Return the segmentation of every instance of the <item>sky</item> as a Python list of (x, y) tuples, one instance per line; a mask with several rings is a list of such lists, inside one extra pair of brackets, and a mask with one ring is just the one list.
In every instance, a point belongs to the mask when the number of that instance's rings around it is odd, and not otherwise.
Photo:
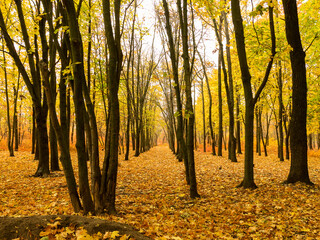
[[(146, 39), (147, 44), (151, 46), (153, 37), (154, 27), (156, 17), (155, 14), (154, 5), (158, 3), (158, 0), (142, 0), (137, 12), (138, 17), (140, 20), (145, 19), (143, 22), (144, 26), (150, 29), (150, 35)], [(217, 44), (214, 33), (212, 29), (208, 29), (204, 38), (204, 48), (202, 43), (200, 44), (198, 49), (200, 53), (203, 53), (205, 47), (206, 60), (214, 64), (214, 66), (217, 66), (218, 55), (215, 49), (217, 48)], [(156, 36), (155, 41), (156, 50), (159, 54), (162, 50), (162, 45), (161, 41), (160, 36)], [(195, 20), (195, 29), (199, 31), (202, 28), (200, 20)]]

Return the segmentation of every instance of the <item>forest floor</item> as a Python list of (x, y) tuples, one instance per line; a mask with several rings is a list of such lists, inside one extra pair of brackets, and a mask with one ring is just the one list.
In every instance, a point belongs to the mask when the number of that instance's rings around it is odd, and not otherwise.
[[(282, 184), (288, 174), (290, 166), (289, 161), (280, 162), (273, 153), (266, 157), (255, 156), (255, 181), (258, 186), (257, 190), (246, 190), (235, 187), (241, 182), (243, 175), (243, 155), (238, 156), (239, 163), (232, 163), (225, 157), (213, 156), (209, 153), (195, 151), (196, 168), (199, 194), (201, 198), (193, 200), (189, 198), (189, 191), (184, 178), (184, 164), (178, 162), (166, 145), (160, 145), (137, 157), (131, 157), (129, 161), (124, 161), (120, 155), (117, 192), (117, 216), (102, 216), (97, 218), (109, 220), (130, 225), (152, 239), (283, 239), (320, 239), (320, 163), (319, 151), (311, 152), (309, 159), (309, 175), (315, 186), (308, 186), (303, 184), (287, 185)], [(38, 164), (29, 152), (17, 152), (15, 157), (8, 157), (8, 151), (0, 151), (0, 216), (66, 215), (73, 214), (66, 187), (66, 183), (62, 172), (54, 172), (47, 178), (32, 178)], [(73, 153), (74, 165), (76, 169), (76, 154)]]

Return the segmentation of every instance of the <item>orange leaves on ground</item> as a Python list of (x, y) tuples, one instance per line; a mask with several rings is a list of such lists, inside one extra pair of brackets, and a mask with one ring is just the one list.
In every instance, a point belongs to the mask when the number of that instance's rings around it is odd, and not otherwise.
[[(243, 161), (242, 156), (238, 157), (240, 163), (232, 163), (224, 157), (215, 157), (208, 153), (195, 152), (198, 187), (202, 198), (194, 200), (189, 198), (189, 190), (184, 177), (184, 168), (183, 163), (179, 163), (166, 146), (158, 146), (138, 157), (131, 157), (129, 161), (125, 161), (120, 157), (117, 192), (117, 204), (118, 216), (103, 216), (99, 218), (125, 223), (133, 226), (146, 235), (154, 239), (281, 239), (289, 238), (302, 239), (316, 239), (320, 234), (320, 198), (319, 179), (320, 168), (318, 154), (313, 153), (309, 159), (309, 170), (310, 178), (317, 185), (312, 187), (301, 184), (283, 186), (282, 182), (286, 179), (290, 165), (289, 161), (280, 162), (273, 153), (268, 157), (255, 157), (255, 181), (259, 188), (253, 191), (235, 187), (243, 178)], [(43, 179), (30, 177), (36, 169), (36, 162), (29, 153), (16, 153), (17, 157), (12, 158), (6, 157), (8, 152), (0, 152), (1, 161), (0, 168), (1, 173), (0, 192), (0, 215), (20, 215), (73, 214), (62, 172), (54, 173), (48, 178)], [(111, 239), (113, 232), (102, 234), (99, 238)], [(123, 240), (128, 236), (117, 236)], [(72, 157), (76, 167), (76, 158)], [(76, 236), (75, 230), (72, 234)]]

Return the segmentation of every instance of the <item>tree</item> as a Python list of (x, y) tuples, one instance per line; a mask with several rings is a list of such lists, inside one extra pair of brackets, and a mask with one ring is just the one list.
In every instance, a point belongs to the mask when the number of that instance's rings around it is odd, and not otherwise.
[[(218, 32), (218, 27), (215, 19), (213, 19), (214, 27), (216, 35), (219, 45), (219, 57), (221, 66), (223, 71), (225, 88), (226, 90), (227, 99), (229, 115), (229, 137), (228, 158), (233, 162), (237, 162), (236, 155), (236, 141), (234, 135), (234, 109), (233, 88), (232, 67), (231, 63), (230, 48), (230, 41), (228, 25), (226, 13), (223, 10), (220, 20), (220, 26)], [(225, 22), (226, 44), (228, 71), (227, 70), (224, 58), (222, 38), (222, 25), (223, 21)], [(221, 116), (221, 120), (219, 119), (222, 123), (222, 107), (220, 107), (220, 100), (221, 94), (219, 89), (219, 116)]]
[(305, 53), (303, 49), (300, 36), (298, 15), (297, 10), (297, 4), (295, 0), (282, 0), (285, 15), (286, 35), (288, 43), (292, 48), (290, 52), (290, 57), (292, 73), (292, 112), (290, 128), (294, 130), (290, 132), (290, 139), (291, 161), (290, 171), (286, 182), (288, 183), (303, 182), (308, 184), (312, 184), (309, 177), (308, 168), (307, 145), (306, 120), (307, 112), (307, 85), (306, 76)]
[(186, 140), (188, 161), (190, 184), (190, 197), (195, 198), (200, 197), (197, 191), (197, 185), (195, 168), (194, 159), (194, 112), (192, 102), (191, 81), (192, 69), (190, 65), (189, 53), (188, 32), (188, 7), (187, 0), (183, 0), (183, 6), (181, 6), (181, 0), (177, 0), (177, 7), (179, 15), (181, 34), (182, 38), (183, 54), (183, 58), (184, 78), (186, 93), (186, 107), (185, 111), (186, 111), (187, 131)]
[(74, 4), (72, 0), (63, 0), (67, 13), (69, 29), (70, 29), (70, 38), (72, 57), (72, 65), (74, 80), (73, 93), (73, 99), (75, 107), (76, 119), (76, 138), (77, 140), (76, 145), (78, 157), (79, 175), (79, 188), (84, 210), (85, 213), (94, 212), (94, 204), (91, 196), (88, 178), (87, 160), (86, 156), (85, 147), (84, 124), (84, 114), (85, 108), (83, 96), (82, 91), (85, 79), (84, 67), (83, 58), (83, 49), (81, 36), (78, 23), (77, 16)]
[(266, 84), (271, 70), (274, 57), (276, 53), (275, 39), (275, 35), (273, 19), (273, 7), (269, 5), (269, 24), (271, 35), (272, 46), (270, 59), (267, 66), (264, 78), (254, 97), (253, 98), (253, 94), (251, 84), (251, 76), (248, 65), (247, 58), (243, 26), (239, 0), (232, 0), (231, 2), (232, 18), (234, 26), (236, 42), (241, 73), (242, 78), (242, 82), (244, 90), (245, 100), (245, 171), (243, 180), (239, 186), (246, 188), (251, 188), (253, 189), (257, 187), (254, 182), (253, 161), (253, 137), (254, 115), (254, 108), (257, 101), (263, 89)]
[(172, 68), (173, 74), (175, 94), (176, 96), (177, 111), (175, 114), (177, 118), (177, 127), (176, 132), (179, 152), (178, 153), (178, 158), (182, 158), (185, 166), (186, 178), (187, 183), (190, 184), (190, 178), (189, 167), (186, 143), (183, 134), (183, 122), (181, 94), (179, 78), (178, 67), (178, 58), (176, 52), (177, 50), (174, 42), (171, 25), (170, 24), (170, 18), (168, 5), (166, 0), (163, 0), (163, 5), (165, 12), (166, 29), (168, 40), (169, 49)]
[(46, 122), (48, 109), (47, 108), (46, 98), (42, 98), (41, 91), (40, 73), (38, 68), (36, 66), (36, 62), (39, 58), (37, 50), (38, 49), (34, 49), (31, 45), (29, 36), (23, 13), (21, 0), (15, 0), (16, 5), (21, 28), (24, 42), (25, 44), (28, 57), (28, 61), (31, 74), (31, 80), (25, 67), (18, 54), (15, 48), (13, 40), (9, 34), (3, 16), (1, 9), (0, 12), (0, 27), (8, 49), (10, 54), (18, 68), (30, 94), (34, 105), (36, 124), (37, 122), (37, 143), (39, 147), (39, 162), (37, 170), (34, 176), (41, 176), (45, 177), (49, 175), (49, 154), (48, 141), (47, 126)]
[[(10, 112), (9, 98), (8, 87), (8, 78), (7, 69), (7, 65), (4, 48), (4, 42), (2, 45), (3, 61), (3, 65), (5, 84), (6, 103), (7, 121), (8, 131), (7, 144), (10, 156), (14, 156), (13, 139), (14, 141), (13, 132), (11, 127)], [(14, 117), (15, 115), (17, 113), (14, 113)], [(14, 89), (14, 93), (16, 92)]]
[(279, 132), (279, 139), (278, 152), (278, 156), (280, 160), (280, 161), (284, 161), (283, 148), (283, 114), (284, 116), (283, 102), (282, 98), (283, 96), (282, 92), (283, 87), (282, 76), (282, 70), (281, 61), (278, 61), (279, 69), (277, 78), (278, 80), (278, 85), (279, 91), (278, 100), (279, 108), (278, 112), (279, 118), (278, 124)]
[(210, 134), (212, 146), (212, 154), (215, 155), (216, 155), (215, 146), (215, 135), (213, 130), (212, 115), (212, 97), (209, 82), (209, 80), (206, 69), (205, 62), (199, 53), (198, 51), (198, 55), (200, 59), (200, 60), (203, 70), (207, 88), (209, 100), (209, 122)]
[(112, 214), (116, 213), (115, 203), (116, 185), (118, 165), (118, 155), (119, 133), (119, 123), (120, 119), (118, 94), (123, 55), (122, 53), (120, 41), (121, 37), (120, 30), (120, 12), (121, 0), (114, 0), (114, 29), (111, 18), (111, 13), (110, 0), (103, 0), (103, 11), (105, 30), (109, 52), (109, 57), (108, 76), (107, 80), (108, 86), (108, 98), (109, 114), (106, 144), (106, 153), (103, 166), (102, 179), (101, 192), (103, 192), (106, 209), (108, 213)]
[(62, 164), (68, 188), (69, 194), (73, 208), (75, 212), (79, 212), (82, 208), (77, 190), (77, 186), (72, 166), (70, 153), (67, 141), (68, 136), (63, 133), (63, 129), (59, 123), (56, 112), (55, 106), (55, 102), (54, 97), (52, 93), (52, 87), (49, 81), (50, 75), (47, 64), (43, 61), (40, 62), (40, 67), (45, 90), (48, 103), (48, 107), (50, 112), (50, 118), (51, 122), (56, 134), (61, 152), (61, 156), (60, 160)]
[(125, 160), (129, 160), (130, 132), (130, 126), (132, 115), (131, 108), (132, 110), (132, 100), (131, 98), (129, 82), (130, 70), (131, 63), (132, 63), (131, 76), (132, 80), (134, 76), (133, 64), (134, 60), (134, 55), (133, 51), (134, 45), (134, 34), (136, 18), (137, 2), (137, 0), (135, 0), (134, 3), (134, 7), (133, 20), (131, 29), (131, 33), (129, 47), (129, 55), (127, 59), (126, 80), (127, 100), (127, 120), (125, 137), (126, 141), (126, 145)]

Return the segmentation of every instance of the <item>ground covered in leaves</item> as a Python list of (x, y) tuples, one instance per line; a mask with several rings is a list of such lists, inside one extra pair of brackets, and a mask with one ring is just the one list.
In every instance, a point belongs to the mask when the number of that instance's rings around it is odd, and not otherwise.
[[(273, 153), (268, 157), (261, 157), (255, 156), (255, 181), (258, 186), (256, 190), (246, 190), (234, 187), (241, 182), (243, 175), (243, 156), (238, 157), (239, 163), (232, 163), (224, 157), (213, 156), (209, 153), (195, 152), (198, 187), (201, 199), (191, 200), (188, 195), (188, 188), (184, 179), (184, 166), (176, 160), (165, 144), (154, 148), (138, 157), (131, 157), (129, 161), (120, 160), (117, 194), (117, 204), (118, 216), (102, 216), (98, 218), (127, 224), (132, 226), (145, 235), (153, 239), (284, 239), (292, 238), (297, 239), (318, 239), (320, 235), (320, 167), (319, 156), (317, 152), (312, 152), (309, 158), (309, 175), (315, 186), (307, 186), (303, 184), (290, 185), (282, 185), (289, 171), (290, 164), (288, 160), (280, 162)], [(18, 152), (15, 157), (9, 157), (7, 152), (3, 150), (0, 154), (0, 216), (12, 216), (16, 217), (38, 215), (73, 215), (72, 208), (68, 197), (65, 180), (62, 172), (54, 172), (47, 178), (32, 178), (38, 164), (28, 152)], [(73, 154), (74, 164), (76, 168), (76, 155)]]

